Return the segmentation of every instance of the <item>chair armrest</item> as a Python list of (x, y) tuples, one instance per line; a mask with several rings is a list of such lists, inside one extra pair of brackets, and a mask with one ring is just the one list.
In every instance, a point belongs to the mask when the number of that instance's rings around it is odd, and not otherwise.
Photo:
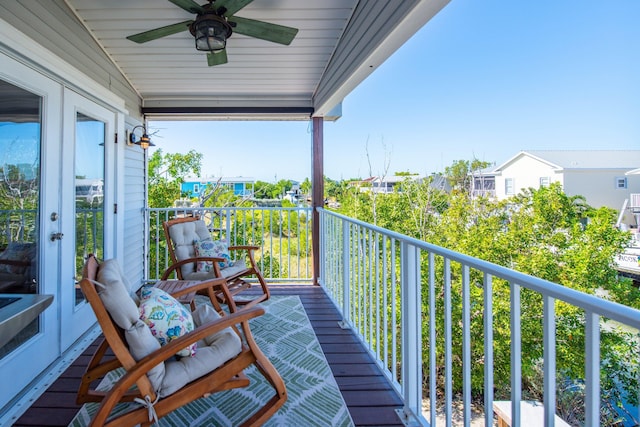
[(218, 262), (226, 262), (226, 260), (222, 258), (214, 257), (195, 257), (185, 259), (172, 264), (167, 268), (159, 280), (167, 280), (171, 274), (179, 268), (186, 264), (195, 263), (201, 261), (212, 261), (217, 277), (221, 276), (219, 268)]
[[(260, 307), (255, 307), (228, 315), (202, 325), (190, 332), (174, 340), (140, 360), (122, 377), (113, 386), (102, 401), (99, 408), (92, 421), (92, 425), (104, 425), (115, 405), (119, 403), (122, 397), (133, 384), (155, 366), (174, 356), (180, 350), (204, 338), (228, 327), (232, 327), (239, 323), (243, 324), (243, 331), (249, 331), (249, 320), (265, 313), (264, 309)], [(252, 347), (255, 343), (252, 338), (248, 346)]]

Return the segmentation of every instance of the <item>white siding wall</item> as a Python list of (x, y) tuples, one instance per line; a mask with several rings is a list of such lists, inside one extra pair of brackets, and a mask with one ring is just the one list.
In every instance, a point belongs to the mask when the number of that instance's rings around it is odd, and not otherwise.
[(145, 154), (139, 146), (126, 146), (124, 158), (124, 208), (120, 214), (124, 216), (123, 233), (123, 268), (132, 285), (137, 288), (141, 284), (144, 274), (144, 244), (145, 238), (144, 209), (146, 205), (146, 190), (145, 181), (146, 169)]
[[(628, 169), (568, 169), (557, 172), (547, 164), (529, 156), (524, 155), (517, 158), (501, 169), (501, 174), (496, 176), (496, 197), (501, 200), (511, 196), (505, 193), (506, 181), (512, 178), (515, 186), (514, 190), (516, 194), (527, 188), (539, 188), (541, 177), (548, 177), (550, 183), (559, 182), (562, 186), (565, 193), (570, 196), (580, 195), (585, 197), (588, 204), (593, 207), (598, 208), (604, 206), (617, 210), (621, 209), (624, 201), (632, 193), (640, 193), (640, 175), (625, 175)], [(616, 178), (627, 178), (627, 189), (616, 188)]]
[(562, 185), (562, 176), (558, 174), (547, 164), (527, 156), (522, 156), (502, 169), (501, 174), (496, 176), (496, 197), (501, 200), (512, 196), (505, 193), (506, 179), (513, 179), (515, 195), (519, 193), (523, 190), (531, 187), (537, 189), (540, 185), (540, 177), (548, 177), (550, 182), (560, 182)]
[[(640, 192), (640, 176), (636, 175), (625, 176), (626, 170), (569, 170), (565, 172), (565, 193), (569, 195), (583, 195), (590, 206), (597, 208), (605, 206), (618, 210), (622, 207), (624, 201), (632, 193), (636, 193)], [(627, 189), (616, 189), (616, 178), (624, 178), (627, 177)]]

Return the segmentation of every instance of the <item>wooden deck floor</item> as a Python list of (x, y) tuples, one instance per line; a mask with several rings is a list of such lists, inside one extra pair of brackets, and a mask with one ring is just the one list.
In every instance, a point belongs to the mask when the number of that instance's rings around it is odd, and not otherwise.
[[(299, 295), (341, 391), (356, 426), (403, 426), (394, 410), (403, 406), (401, 400), (353, 333), (339, 328), (337, 323), (341, 318), (338, 312), (320, 287), (305, 285), (276, 285), (271, 287), (273, 295)], [(67, 426), (80, 407), (75, 404), (75, 397), (79, 381), (94, 349), (92, 345), (64, 373), (18, 420), (13, 426)]]

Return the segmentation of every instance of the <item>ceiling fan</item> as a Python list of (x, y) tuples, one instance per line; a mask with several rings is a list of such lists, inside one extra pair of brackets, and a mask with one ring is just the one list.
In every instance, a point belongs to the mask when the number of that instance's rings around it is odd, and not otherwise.
[(184, 21), (129, 36), (126, 38), (137, 43), (143, 43), (188, 30), (194, 36), (197, 50), (206, 51), (208, 65), (213, 66), (227, 63), (226, 41), (234, 32), (240, 34), (284, 45), (289, 45), (297, 34), (298, 29), (256, 20), (239, 17), (234, 15), (254, 0), (208, 0), (209, 4), (201, 5), (192, 0), (168, 0), (172, 3), (187, 11), (196, 14), (195, 20)]

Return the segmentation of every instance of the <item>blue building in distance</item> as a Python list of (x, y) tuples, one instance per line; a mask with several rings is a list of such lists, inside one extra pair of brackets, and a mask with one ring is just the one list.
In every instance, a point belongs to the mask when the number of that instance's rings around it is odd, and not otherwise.
[(255, 178), (247, 177), (202, 177), (200, 178), (186, 178), (184, 182), (181, 185), (181, 193), (190, 198), (200, 198), (205, 191), (215, 189), (216, 187), (223, 186), (232, 190), (234, 195), (245, 197), (250, 197), (253, 195)]

